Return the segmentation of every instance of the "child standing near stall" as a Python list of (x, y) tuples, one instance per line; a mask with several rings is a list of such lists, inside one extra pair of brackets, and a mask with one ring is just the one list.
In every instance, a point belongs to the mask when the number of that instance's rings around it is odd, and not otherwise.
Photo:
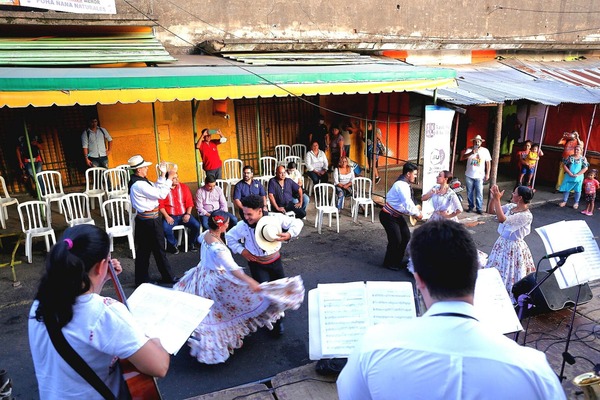
[[(527, 140), (524, 144), (524, 150), (519, 153), (519, 157), (520, 165), (521, 169), (519, 179), (519, 184), (531, 187), (532, 180), (535, 172), (536, 167), (540, 157), (543, 156), (543, 153), (539, 147), (539, 144)], [(526, 182), (523, 181), (524, 178), (528, 178)]]
[(587, 206), (586, 210), (582, 211), (581, 213), (588, 216), (592, 216), (594, 208), (595, 202), (596, 192), (599, 187), (600, 189), (600, 182), (595, 179), (598, 171), (595, 169), (591, 169), (587, 174), (583, 182), (583, 186), (585, 195), (585, 198), (587, 202)]

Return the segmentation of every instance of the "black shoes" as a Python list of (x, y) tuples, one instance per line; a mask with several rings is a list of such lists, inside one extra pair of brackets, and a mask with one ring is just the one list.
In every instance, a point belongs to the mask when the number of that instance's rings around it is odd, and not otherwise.
[(477, 210), (476, 213), (480, 215), (484, 214), (483, 213), (482, 210)]
[(196, 244), (191, 244), (189, 247), (189, 251), (192, 252), (198, 252), (198, 246), (194, 245)]
[(375, 179), (375, 183), (378, 184), (381, 180), (381, 178), (380, 177), (376, 177)]
[(273, 330), (271, 330), (271, 336), (275, 337), (279, 337), (283, 335), (284, 333), (284, 325), (282, 320), (280, 319), (273, 324)]
[(473, 208), (470, 208), (470, 207), (465, 211), (469, 213), (473, 212)]
[(169, 243), (168, 242), (166, 251), (172, 254), (179, 254), (179, 250), (177, 246), (174, 246)]

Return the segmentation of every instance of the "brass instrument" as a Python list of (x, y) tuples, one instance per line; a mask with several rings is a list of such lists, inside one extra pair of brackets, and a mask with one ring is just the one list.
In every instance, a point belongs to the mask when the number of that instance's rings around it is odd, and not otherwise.
[(600, 376), (593, 372), (589, 372), (576, 376), (572, 381), (575, 385), (582, 389), (584, 396), (586, 400), (600, 400)]

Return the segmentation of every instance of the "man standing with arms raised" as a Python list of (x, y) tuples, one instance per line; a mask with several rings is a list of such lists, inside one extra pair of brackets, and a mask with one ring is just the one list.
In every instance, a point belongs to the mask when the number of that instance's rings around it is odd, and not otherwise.
[(135, 285), (138, 286), (149, 281), (149, 259), (152, 252), (162, 279), (161, 283), (172, 284), (176, 283), (179, 279), (174, 277), (171, 266), (165, 252), (164, 245), (165, 238), (159, 211), (159, 200), (166, 198), (170, 191), (173, 182), (167, 178), (167, 165), (161, 162), (160, 169), (160, 175), (156, 183), (152, 184), (147, 178), (148, 167), (152, 162), (146, 162), (141, 155), (135, 155), (128, 160), (129, 168), (134, 171), (129, 183), (129, 192), (132, 206), (137, 212), (136, 218), (135, 241), (137, 255), (135, 261)]
[(222, 165), (222, 161), (219, 155), (217, 146), (223, 143), (227, 142), (227, 140), (223, 135), (220, 130), (215, 131), (221, 138), (211, 140), (211, 134), (208, 128), (204, 128), (201, 132), (201, 139), (196, 144), (196, 149), (198, 149), (202, 158), (203, 166), (207, 176), (212, 176), (216, 179), (221, 179)]

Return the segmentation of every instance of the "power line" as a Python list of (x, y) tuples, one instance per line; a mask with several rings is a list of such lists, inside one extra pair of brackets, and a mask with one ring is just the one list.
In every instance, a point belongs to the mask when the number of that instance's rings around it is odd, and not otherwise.
[[(312, 102), (302, 96), (299, 96), (276, 83), (257, 73), (242, 66), (243, 65), (235, 64), (227, 59), (223, 58), (223, 60), (229, 64), (242, 70), (250, 74), (283, 91), (289, 95), (317, 108), (339, 116), (356, 119), (357, 116), (348, 114), (328, 108)], [(191, 46), (195, 48), (195, 45), (162, 25), (158, 21), (154, 20), (148, 15), (132, 4), (127, 0), (123, 1), (143, 16), (174, 36)], [(379, 123), (402, 124), (410, 122), (414, 120), (392, 122), (388, 121), (369, 119), (370, 122)], [(209, 51), (206, 51), (209, 55), (216, 56), (216, 54)], [(229, 32), (219, 28), (223, 32), (227, 33)], [(193, 16), (190, 12), (189, 14)], [(174, 4), (170, 1), (171, 4)]]

